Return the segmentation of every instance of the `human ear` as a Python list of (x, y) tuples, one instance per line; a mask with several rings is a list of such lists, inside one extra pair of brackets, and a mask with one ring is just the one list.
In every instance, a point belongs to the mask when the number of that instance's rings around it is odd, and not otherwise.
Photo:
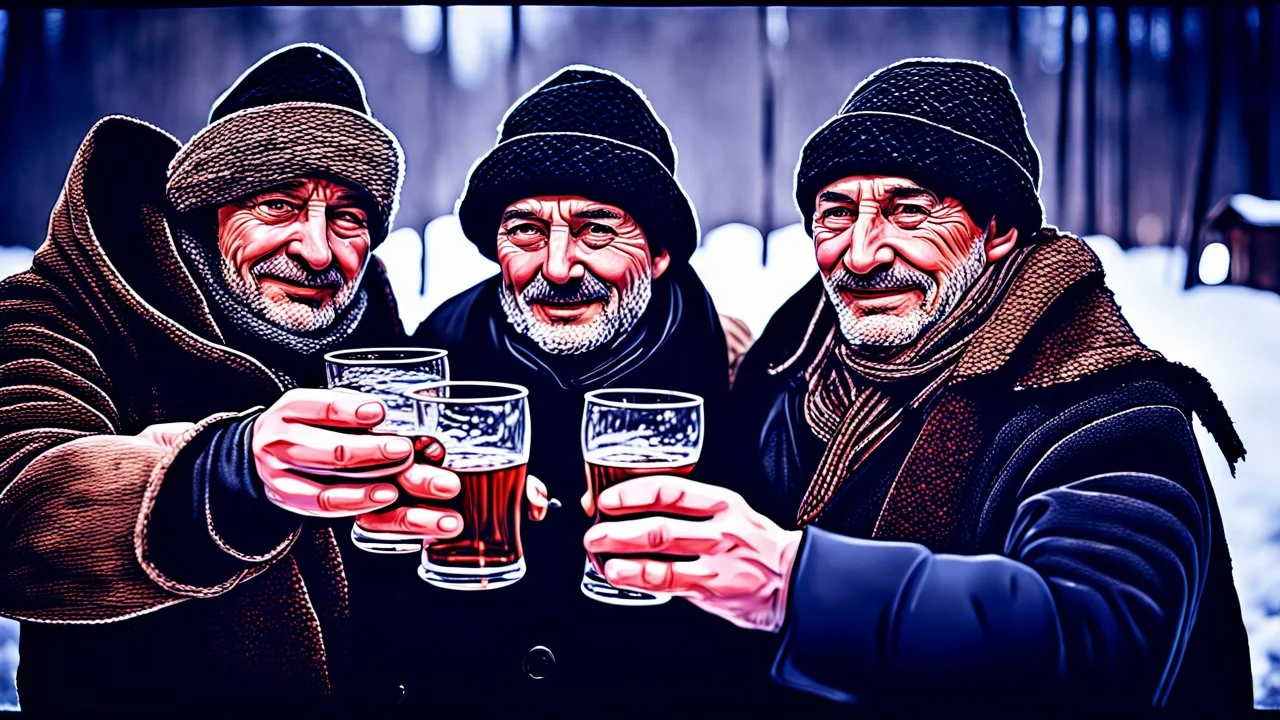
[(1018, 232), (1016, 228), (1010, 228), (1008, 232), (1003, 235), (997, 236), (996, 218), (992, 216), (987, 229), (987, 237), (985, 245), (986, 258), (988, 262), (996, 262), (1008, 255), (1016, 245), (1018, 238)]
[(654, 280), (662, 275), (670, 265), (671, 258), (668, 252), (664, 249), (661, 253), (654, 257), (652, 261), (652, 271), (651, 275)]

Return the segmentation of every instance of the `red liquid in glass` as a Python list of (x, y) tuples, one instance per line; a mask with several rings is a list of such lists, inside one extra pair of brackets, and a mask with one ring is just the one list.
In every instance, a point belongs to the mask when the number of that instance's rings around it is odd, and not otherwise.
[[(684, 477), (689, 476), (696, 466), (696, 460), (691, 461), (689, 456), (663, 452), (631, 448), (612, 448), (590, 453), (585, 460), (588, 487), (594, 504), (602, 491), (626, 480), (648, 475), (670, 475)], [(597, 505), (594, 522), (625, 519), (629, 520), (668, 514), (659, 512), (649, 512), (620, 515), (603, 515)], [(597, 573), (602, 573), (603, 564), (609, 559), (620, 555), (587, 553), (589, 558)], [(667, 560), (682, 560), (687, 558), (649, 553), (646, 557)]]
[(444, 466), (456, 474), (461, 482), (461, 490), (453, 499), (439, 503), (460, 513), (464, 524), (461, 534), (455, 538), (434, 542), (426, 547), (427, 560), (434, 565), (457, 568), (481, 568), (510, 566), (523, 557), (520, 536), (521, 495), (526, 482), (527, 464), (517, 456), (509, 454), (482, 454), (463, 451), (446, 457)]

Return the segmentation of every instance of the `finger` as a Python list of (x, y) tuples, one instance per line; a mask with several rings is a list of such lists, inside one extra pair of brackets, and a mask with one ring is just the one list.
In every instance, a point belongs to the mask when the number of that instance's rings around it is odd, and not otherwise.
[(378, 470), (380, 475), (394, 474), (395, 469), (408, 467), (413, 458), (413, 445), (409, 439), (394, 435), (384, 435), (341, 433), (313, 426), (297, 424), (286, 426), (280, 434), (263, 442), (260, 448), (285, 467), (323, 474), (358, 472)]
[(596, 503), (603, 514), (627, 514), (645, 512), (662, 512), (700, 517), (710, 517), (727, 508), (736, 495), (721, 487), (696, 482), (686, 478), (664, 475), (650, 475), (631, 479), (608, 488), (599, 494)]
[(544, 483), (534, 476), (528, 475), (526, 485), (526, 494), (530, 504), (530, 518), (535, 521), (542, 521), (546, 516), (549, 509), (549, 502), (548, 491)]
[(348, 428), (372, 428), (385, 418), (385, 406), (379, 398), (370, 394), (328, 389), (299, 388), (288, 392), (272, 408), (279, 419), (285, 422)]
[(680, 555), (697, 555), (718, 554), (732, 549), (737, 543), (735, 539), (724, 536), (713, 524), (662, 517), (650, 517), (642, 519), (604, 522), (591, 527), (584, 536), (584, 548), (591, 553), (640, 554), (651, 553), (666, 553)]
[(446, 500), (454, 497), (460, 492), (461, 486), (460, 480), (456, 474), (446, 469), (428, 465), (413, 464), (397, 477), (402, 488), (411, 496), (424, 499), (439, 500)]
[(288, 474), (263, 480), (265, 493), (272, 502), (294, 513), (316, 517), (345, 517), (380, 509), (394, 503), (398, 496), (395, 486), (385, 483), (377, 483), (361, 485), (327, 485)]
[(640, 558), (612, 558), (605, 563), (604, 576), (613, 586), (646, 591), (673, 594), (700, 594), (707, 591), (707, 586), (718, 574), (702, 567), (697, 561), (687, 562), (669, 562)]
[(463, 518), (456, 512), (447, 509), (417, 506), (413, 507), (399, 507), (383, 512), (358, 515), (354, 521), (364, 530), (377, 533), (393, 533), (433, 540), (445, 539), (457, 536), (463, 529)]
[(591, 491), (589, 490), (580, 497), (580, 504), (587, 516), (595, 516), (595, 507)]

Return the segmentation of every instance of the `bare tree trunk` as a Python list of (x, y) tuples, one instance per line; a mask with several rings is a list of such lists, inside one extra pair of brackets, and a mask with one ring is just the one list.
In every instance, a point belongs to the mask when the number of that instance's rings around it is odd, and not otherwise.
[(1072, 69), (1074, 52), (1073, 47), (1072, 27), (1074, 18), (1074, 6), (1067, 6), (1062, 32), (1063, 50), (1063, 63), (1060, 79), (1060, 97), (1059, 118), (1056, 148), (1056, 162), (1058, 194), (1058, 212), (1066, 224), (1067, 208), (1067, 201), (1069, 197), (1068, 178), (1068, 151), (1071, 110)]
[(761, 139), (762, 161), (762, 216), (761, 220), (762, 246), (760, 262), (764, 265), (768, 263), (768, 237), (773, 228), (775, 151), (774, 132), (776, 107), (775, 90), (775, 73), (774, 50), (767, 33), (768, 9), (762, 6), (758, 8), (758, 41), (762, 56), (763, 80), (762, 135)]
[(1205, 106), (1206, 115), (1191, 220), (1191, 235), (1188, 241), (1187, 263), (1184, 288), (1190, 288), (1196, 281), (1202, 229), (1204, 217), (1209, 208), (1214, 163), (1216, 158), (1221, 117), (1223, 75), (1222, 68), (1224, 58), (1223, 39), (1226, 10), (1218, 5), (1207, 10), (1209, 21), (1208, 94)]
[(1084, 232), (1095, 233), (1099, 232), (1097, 203), (1098, 197), (1097, 127), (1098, 41), (1098, 7), (1090, 5), (1086, 17), (1087, 36), (1085, 51), (1085, 69), (1084, 73), (1085, 91), (1084, 136), (1085, 151), (1084, 156), (1084, 181), (1085, 207)]
[(515, 100), (522, 94), (519, 83), (518, 68), (521, 40), (521, 5), (512, 5), (510, 9), (511, 15), (510, 19), (511, 41), (507, 70), (507, 79), (509, 99), (509, 104), (514, 104)]
[(1121, 246), (1126, 248), (1132, 246), (1131, 199), (1132, 188), (1131, 179), (1131, 117), (1130, 102), (1132, 74), (1132, 54), (1130, 32), (1130, 8), (1126, 4), (1116, 8), (1117, 20), (1118, 67), (1119, 85), (1119, 230), (1117, 239)]

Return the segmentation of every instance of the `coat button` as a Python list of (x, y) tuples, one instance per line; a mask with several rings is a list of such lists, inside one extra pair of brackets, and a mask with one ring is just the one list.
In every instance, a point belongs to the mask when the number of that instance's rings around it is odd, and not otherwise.
[(534, 679), (544, 679), (550, 675), (555, 665), (555, 657), (549, 649), (543, 646), (535, 646), (526, 653), (523, 663), (523, 667), (527, 675)]

